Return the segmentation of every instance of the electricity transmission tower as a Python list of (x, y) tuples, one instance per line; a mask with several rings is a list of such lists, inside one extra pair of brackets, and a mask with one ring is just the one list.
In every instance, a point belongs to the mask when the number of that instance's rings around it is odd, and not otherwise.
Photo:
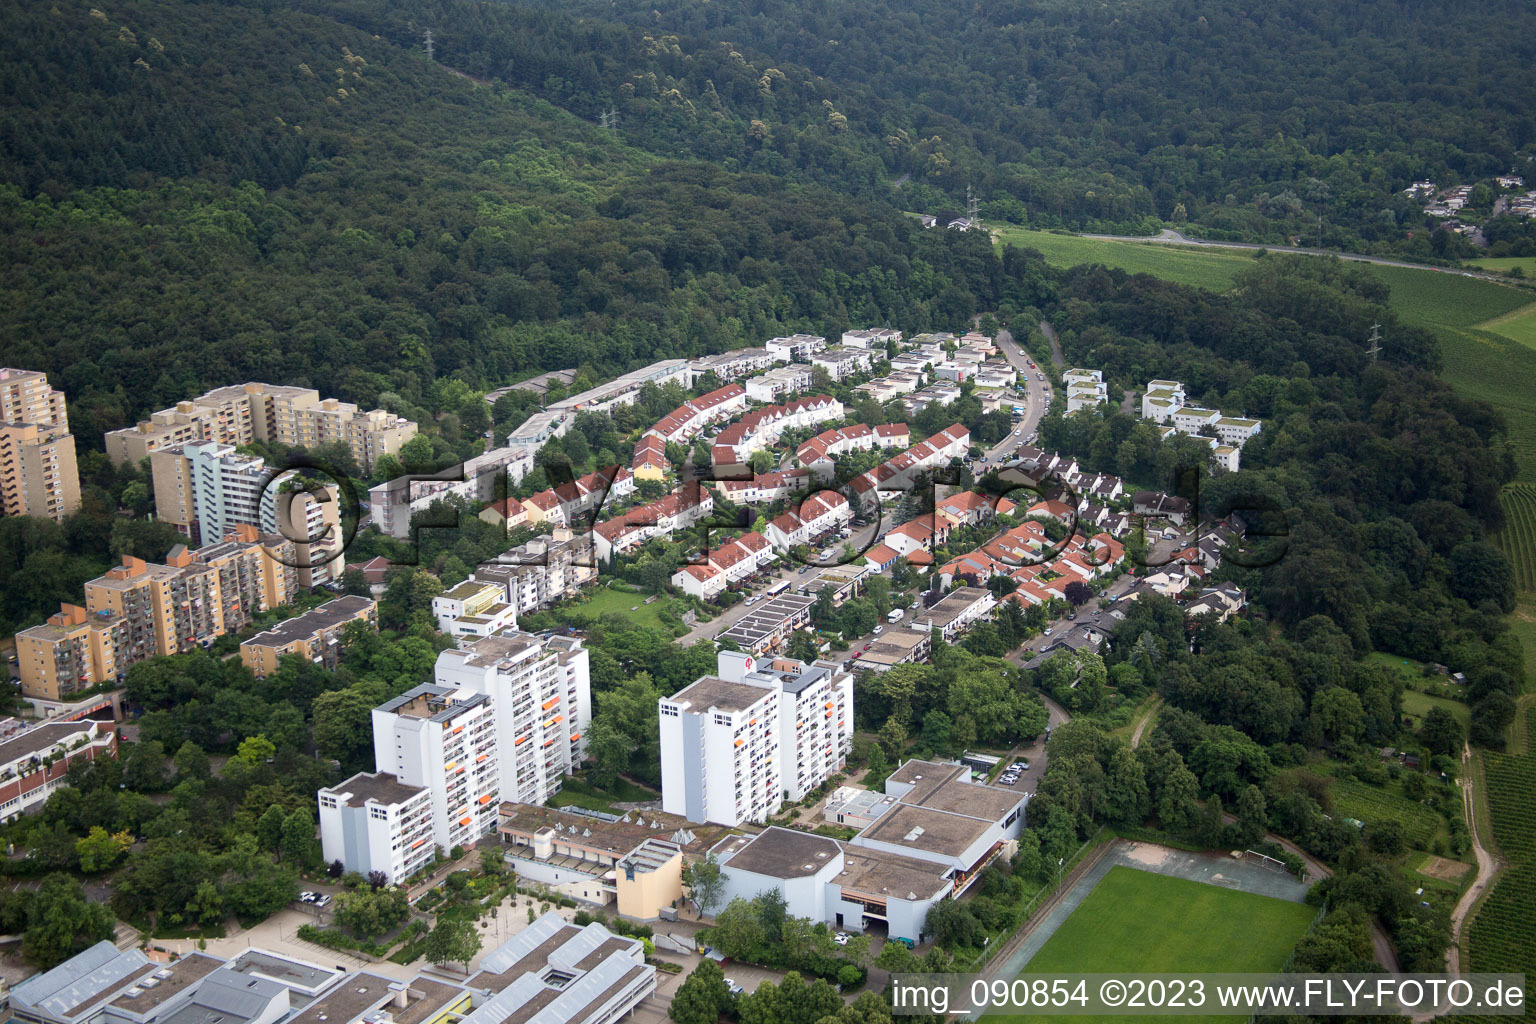
[(435, 60), (434, 55), (435, 51), (432, 32), (430, 29), (425, 30), (424, 45), (425, 53), (429, 60)]
[(1366, 354), (1370, 356), (1373, 362), (1377, 360), (1381, 351), (1380, 341), (1381, 339), (1379, 323), (1373, 323), (1369, 337), (1370, 347), (1366, 350)]
[(967, 190), (967, 217), (973, 227), (977, 225), (979, 214), (979, 198), (973, 191), (972, 187), (968, 183)]
[(618, 126), (618, 114), (615, 108), (611, 107), (600, 113), (600, 128), (607, 130), (612, 130), (616, 131)]

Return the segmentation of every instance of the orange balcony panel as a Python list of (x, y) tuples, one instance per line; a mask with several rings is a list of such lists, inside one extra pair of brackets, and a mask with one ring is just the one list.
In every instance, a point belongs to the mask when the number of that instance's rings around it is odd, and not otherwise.
[(558, 704), (561, 699), (557, 696), (545, 702), (541, 706), (542, 710), (548, 710)]
[(473, 820), (473, 816), (467, 815), (460, 819), (459, 820), (459, 824), (465, 826), (471, 824)]

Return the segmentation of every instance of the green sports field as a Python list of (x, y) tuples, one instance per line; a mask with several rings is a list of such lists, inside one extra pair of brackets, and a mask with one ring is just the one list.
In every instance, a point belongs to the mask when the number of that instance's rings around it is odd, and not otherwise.
[[(1026, 974), (1106, 972), (1149, 973), (1195, 972), (1279, 972), (1318, 911), (1315, 907), (1115, 865), (1025, 967)], [(1090, 1021), (1092, 1017), (998, 1017), (997, 1021)]]

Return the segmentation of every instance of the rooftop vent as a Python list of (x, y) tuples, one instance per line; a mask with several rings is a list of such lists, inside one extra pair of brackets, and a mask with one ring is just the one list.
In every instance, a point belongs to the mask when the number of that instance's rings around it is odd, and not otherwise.
[(124, 995), (128, 998), (136, 998), (143, 994), (143, 989), (137, 986), (135, 986), (128, 989)]
[(920, 826), (916, 826), (904, 837), (906, 841), (910, 842), (916, 840), (924, 834), (924, 829)]

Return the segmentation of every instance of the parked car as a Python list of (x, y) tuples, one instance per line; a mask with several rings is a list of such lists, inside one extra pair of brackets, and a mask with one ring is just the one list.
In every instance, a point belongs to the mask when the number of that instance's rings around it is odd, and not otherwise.
[(744, 993), (744, 987), (731, 978), (724, 978), (730, 992), (734, 996), (738, 996)]
[(873, 630), (871, 635), (878, 635), (882, 632), (884, 627), (881, 625), (876, 625)]
[(1014, 763), (1011, 767), (1010, 771), (1014, 773), (1020, 773), (1029, 769), (1029, 764), (1027, 760), (1021, 760)]
[(1003, 785), (1012, 786), (1016, 784), (1018, 780), (1018, 775), (1007, 774), (1000, 777), (999, 782)]
[(846, 946), (850, 940), (849, 934), (842, 932), (837, 932), (834, 936), (834, 941), (840, 946)]
[(300, 901), (306, 903), (313, 903), (317, 898), (317, 893), (310, 891), (304, 891), (299, 894)]
[(322, 908), (328, 905), (332, 900), (332, 896), (328, 894), (318, 894), (314, 901), (314, 905)]
[(1048, 627), (1043, 630), (1043, 636), (1050, 636), (1053, 632), (1053, 628)]

